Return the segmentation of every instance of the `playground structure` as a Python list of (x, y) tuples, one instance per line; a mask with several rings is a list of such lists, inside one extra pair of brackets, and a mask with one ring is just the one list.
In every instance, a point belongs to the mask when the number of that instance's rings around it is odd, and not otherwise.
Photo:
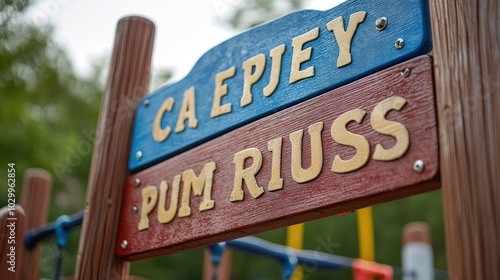
[[(444, 197), (448, 243), (449, 272), (452, 279), (500, 279), (499, 258), (498, 189), (496, 185), (500, 182), (498, 168), (500, 137), (498, 124), (500, 108), (498, 94), (499, 68), (497, 63), (499, 51), (498, 36), (499, 9), (496, 1), (473, 2), (455, 1), (431, 1), (431, 9), (434, 49), (434, 71), (439, 125), (440, 179)], [(138, 18), (128, 18), (119, 23), (110, 73), (102, 108), (99, 124), (99, 132), (96, 138), (80, 244), (80, 251), (76, 274), (76, 279), (85, 279), (99, 275), (106, 279), (127, 279), (129, 263), (115, 256), (115, 245), (123, 186), (128, 175), (127, 167), (128, 149), (133, 116), (133, 112), (117, 111), (121, 104), (138, 103), (140, 97), (146, 94), (154, 27), (149, 21)], [(466, 112), (461, 111), (470, 100), (482, 104)], [(27, 223), (27, 228), (40, 227), (43, 221), (37, 225)], [(471, 19), (463, 25), (457, 17)], [(19, 220), (24, 215), (18, 210)], [(100, 244), (103, 246), (88, 246), (88, 244)], [(459, 34), (469, 34), (466, 39)], [(492, 241), (487, 246), (483, 240)], [(43, 200), (37, 195), (35, 201)], [(26, 250), (18, 255), (30, 253)], [(31, 215), (27, 215), (24, 219), (29, 220)], [(103, 256), (97, 261), (95, 256)], [(106, 226), (102, 228), (103, 220)]]
[[(379, 264), (361, 259), (352, 259), (315, 251), (294, 249), (290, 247), (275, 244), (253, 237), (242, 238), (212, 245), (208, 248), (209, 256), (206, 260), (204, 279), (230, 279), (230, 268), (222, 263), (226, 249), (232, 249), (262, 256), (278, 262), (282, 265), (283, 279), (301, 279), (301, 276), (292, 277), (297, 268), (304, 265), (319, 270), (327, 270), (334, 271), (344, 268), (351, 268), (357, 280), (370, 279), (375, 276), (381, 279), (393, 279), (394, 276), (405, 277), (409, 279), (447, 279), (447, 273), (440, 270), (431, 270), (432, 275), (416, 277), (419, 273), (423, 273), (432, 268), (432, 248), (425, 256), (417, 256), (416, 260), (403, 260), (404, 268), (400, 268)], [(25, 173), (21, 205), (26, 205), (27, 213), (18, 206), (15, 211), (18, 223), (25, 219), (28, 225), (39, 224), (40, 226), (28, 226), (31, 230), (26, 230), (22, 227), (17, 228), (18, 244), (24, 244), (24, 249), (17, 256), (21, 261), (18, 269), (21, 275), (16, 279), (38, 279), (38, 271), (41, 242), (54, 237), (58, 247), (63, 253), (68, 237), (75, 228), (80, 227), (83, 219), (83, 211), (70, 216), (63, 215), (53, 222), (46, 225), (40, 218), (47, 214), (50, 203), (49, 195), (51, 190), (50, 175), (45, 171), (37, 169), (30, 169)], [(404, 234), (405, 242), (420, 248), (429, 244), (422, 235), (428, 235), (428, 229), (422, 230), (422, 224), (412, 224), (408, 227), (419, 227)], [(294, 238), (302, 238), (302, 224), (295, 228), (289, 226), (289, 231)], [(59, 259), (55, 272), (55, 279), (60, 279), (61, 263), (62, 259)], [(6, 221), (7, 212), (3, 210), (2, 221)], [(27, 217), (38, 217), (38, 221), (27, 219)], [(45, 213), (40, 212), (39, 209), (47, 209)], [(32, 269), (21, 269), (28, 266)], [(409, 253), (415, 255), (415, 250)], [(39, 200), (43, 196), (46, 200)], [(421, 260), (428, 260), (427, 264)], [(35, 204), (36, 207), (28, 207)], [(402, 249), (408, 251), (408, 248)]]

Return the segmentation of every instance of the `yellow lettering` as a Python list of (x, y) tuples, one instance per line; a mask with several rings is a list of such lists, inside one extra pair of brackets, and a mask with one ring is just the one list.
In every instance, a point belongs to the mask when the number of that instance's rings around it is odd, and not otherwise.
[(282, 143), (282, 138), (280, 137), (275, 139), (268, 142), (268, 149), (272, 154), (272, 159), (271, 178), (268, 184), (268, 191), (272, 191), (279, 190), (283, 188), (283, 178), (281, 178), (281, 165)]
[(215, 202), (211, 198), (213, 179), (215, 169), (216, 171), (216, 166), (215, 162), (206, 163), (200, 173), (199, 177), (197, 177), (192, 169), (184, 171), (182, 175), (183, 189), (181, 204), (178, 215), (180, 217), (188, 217), (191, 213), (190, 204), (191, 188), (193, 191), (196, 196), (201, 196), (203, 193), (203, 200), (199, 207), (199, 211), (204, 211), (209, 210), (214, 208)]
[(265, 68), (266, 58), (264, 54), (259, 54), (245, 61), (244, 61), (242, 66), (244, 71), (243, 94), (240, 103), (241, 107), (247, 106), (248, 104), (252, 103), (252, 93), (251, 91), (252, 85), (256, 83), (261, 77), (263, 73)]
[(307, 169), (302, 169), (302, 147), (303, 129), (290, 134), (289, 137), (292, 145), (291, 150), (291, 173), (294, 180), (299, 183), (304, 183), (312, 180), (319, 176), (322, 170), (323, 162), (322, 142), (321, 135), (323, 127), (322, 121), (308, 126), (308, 132), (310, 136), (311, 148), (311, 166)]
[(311, 56), (312, 48), (310, 47), (304, 50), (302, 48), (304, 44), (311, 41), (316, 39), (319, 35), (319, 28), (317, 27), (307, 32), (292, 39), (292, 46), (293, 50), (292, 59), (291, 69), (289, 83), (291, 84), (303, 79), (314, 76), (314, 66), (310, 66), (304, 70), (300, 70), (301, 64), (306, 61), (310, 60)]
[(347, 124), (352, 121), (356, 121), (358, 124), (361, 123), (366, 113), (361, 109), (353, 109), (339, 116), (333, 123), (331, 127), (331, 136), (337, 143), (355, 148), (357, 152), (350, 160), (343, 160), (337, 155), (335, 156), (331, 170), (336, 173), (346, 173), (357, 170), (365, 165), (369, 158), (370, 148), (368, 140), (363, 136), (349, 132), (346, 128)]
[(272, 95), (276, 89), (279, 83), (281, 70), (282, 56), (285, 50), (285, 45), (283, 44), (273, 48), (270, 52), (270, 56), (272, 60), (270, 79), (269, 84), (263, 89), (264, 96), (268, 97)]
[(142, 197), (141, 215), (140, 220), (138, 224), (138, 230), (144, 230), (149, 228), (149, 220), (148, 216), (152, 211), (154, 208), (156, 204), (158, 195), (157, 188), (154, 186), (148, 186), (144, 188), (143, 188), (141, 193)]
[[(231, 193), (230, 200), (231, 202), (240, 201), (244, 200), (243, 185), (243, 181), (245, 181), (248, 189), (253, 198), (257, 198), (261, 196), (264, 192), (263, 188), (258, 186), (255, 176), (259, 171), (262, 165), (262, 154), (258, 149), (254, 148), (250, 148), (239, 152), (235, 154), (233, 161), (235, 165), (235, 173), (233, 189)], [(251, 166), (245, 169), (245, 162), (247, 158), (252, 158), (253, 162)]]
[(410, 141), (409, 134), (406, 128), (403, 124), (385, 119), (386, 114), (391, 110), (396, 110), (400, 111), (406, 104), (406, 99), (396, 96), (385, 99), (376, 105), (371, 115), (371, 125), (374, 130), (382, 134), (391, 136), (396, 139), (396, 143), (393, 147), (386, 149), (380, 144), (377, 144), (372, 158), (379, 161), (389, 161), (397, 159), (403, 156), (409, 148)]
[(168, 185), (166, 181), (161, 181), (160, 186), (160, 193), (158, 213), (158, 221), (163, 224), (168, 223), (173, 220), (177, 211), (179, 191), (179, 188), (181, 177), (180, 175), (175, 175), (173, 182), (173, 187), (171, 193), (170, 205), (166, 211), (166, 198), (168, 189)]
[(195, 112), (195, 87), (193, 86), (184, 92), (184, 96), (180, 111), (178, 117), (176, 126), (175, 131), (177, 133), (184, 131), (185, 127), (184, 123), (187, 119), (189, 128), (196, 128), (198, 123)]
[(352, 39), (357, 29), (358, 25), (364, 21), (366, 14), (364, 11), (360, 11), (353, 14), (351, 14), (348, 25), (347, 30), (344, 30), (344, 24), (343, 17), (341, 16), (331, 21), (326, 24), (327, 28), (334, 33), (337, 43), (339, 47), (339, 54), (337, 62), (337, 67), (340, 68), (349, 64), (352, 62), (351, 54), (350, 51), (351, 47)]
[(157, 112), (157, 113), (154, 120), (152, 132), (154, 140), (157, 142), (162, 142), (166, 140), (170, 134), (171, 130), (170, 126), (168, 126), (163, 129), (161, 127), (161, 122), (164, 114), (171, 111), (174, 103), (174, 99), (172, 97), (168, 97), (162, 104)]
[(227, 95), (227, 85), (223, 83), (225, 80), (234, 76), (236, 69), (234, 66), (215, 75), (215, 83), (214, 98), (211, 113), (211, 119), (224, 114), (230, 113), (232, 109), (232, 104), (228, 103), (221, 105), (221, 101), (223, 96)]

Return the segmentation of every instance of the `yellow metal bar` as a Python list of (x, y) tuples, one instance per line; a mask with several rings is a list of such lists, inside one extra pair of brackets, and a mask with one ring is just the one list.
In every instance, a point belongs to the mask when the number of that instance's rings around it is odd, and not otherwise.
[(358, 232), (359, 242), (360, 258), (369, 261), (374, 261), (375, 257), (374, 241), (374, 237), (372, 207), (366, 207), (357, 211), (357, 216)]
[[(287, 227), (287, 246), (288, 246), (295, 249), (302, 249), (303, 244), (303, 240), (304, 224), (302, 223), (298, 224)], [(303, 278), (303, 272), (302, 267), (298, 266), (295, 270), (293, 275), (291, 279), (294, 280), (302, 280)]]

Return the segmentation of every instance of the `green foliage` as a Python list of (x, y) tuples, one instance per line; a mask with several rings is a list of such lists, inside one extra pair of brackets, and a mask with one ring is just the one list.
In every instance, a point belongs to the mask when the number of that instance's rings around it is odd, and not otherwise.
[(291, 11), (297, 10), (303, 7), (303, 1), (297, 0), (255, 0), (251, 1), (231, 0), (220, 0), (218, 4), (222, 6), (223, 10), (229, 10), (227, 14), (222, 16), (222, 22), (235, 29), (242, 30), (250, 28), (276, 18)]
[(152, 80), (151, 78), (149, 89), (150, 87), (151, 93), (155, 91), (162, 86), (173, 77), (173, 73), (171, 69), (162, 69), (154, 73)]
[(190, 250), (175, 254), (160, 257), (148, 260), (133, 262), (131, 265), (130, 275), (145, 277), (149, 279), (176, 280), (177, 279), (202, 279), (204, 249), (200, 248), (201, 249)]
[[(48, 26), (35, 26), (23, 17), (31, 1), (4, 1), (0, 5), (0, 89), (0, 102), (2, 106), (0, 113), (0, 178), (1, 184), (0, 197), (6, 197), (6, 171), (7, 163), (14, 162), (16, 166), (16, 191), (18, 204), (22, 188), (22, 175), (27, 168), (37, 167), (48, 170), (53, 176), (52, 198), (49, 220), (54, 221), (60, 214), (71, 214), (83, 209), (94, 134), (103, 86), (96, 77), (100, 76), (100, 68), (96, 68), (93, 76), (85, 78), (76, 77), (65, 52), (52, 41), (52, 29)], [(73, 260), (67, 262), (69, 269), (74, 268), (78, 236), (74, 236), (68, 247), (68, 256), (72, 256)], [(47, 260), (55, 256), (53, 250), (44, 250), (42, 259)], [(53, 267), (46, 275), (44, 270), (41, 276), (52, 277)], [(6, 202), (3, 198), (0, 202), (0, 207), (4, 206)], [(42, 269), (49, 269), (42, 265)]]

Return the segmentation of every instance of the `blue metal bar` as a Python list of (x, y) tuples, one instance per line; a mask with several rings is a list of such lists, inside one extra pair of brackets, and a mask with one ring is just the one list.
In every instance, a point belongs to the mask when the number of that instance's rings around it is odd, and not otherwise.
[[(29, 230), (25, 232), (24, 240), (24, 244), (27, 249), (31, 249), (35, 247), (37, 243), (49, 238), (54, 235), (56, 230), (57, 222), (52, 222), (54, 223), (47, 224), (39, 228)], [(80, 226), (83, 220), (84, 213), (81, 211), (69, 217), (69, 219), (65, 221), (61, 224), (65, 232), (68, 232), (76, 227)]]
[[(254, 237), (250, 236), (224, 242), (212, 247), (212, 252), (216, 251), (216, 257), (212, 261), (218, 264), (225, 246), (239, 250), (260, 255), (264, 255), (277, 260), (284, 266), (284, 275), (286, 280), (289, 270), (293, 271), (292, 266), (294, 267), (297, 263), (306, 266), (326, 270), (337, 270), (341, 268), (351, 268), (353, 259), (329, 254), (317, 251), (305, 250), (294, 250), (286, 246), (276, 244)], [(35, 247), (37, 243), (42, 241), (56, 234), (56, 227), (59, 225), (66, 234), (73, 229), (81, 225), (83, 220), (84, 212), (81, 211), (62, 221), (51, 223), (36, 229), (26, 231), (24, 239), (24, 244), (27, 249), (31, 249)], [(447, 271), (435, 269), (435, 278), (447, 279), (448, 275)], [(394, 274), (401, 276), (412, 273), (403, 271), (399, 268), (393, 266)]]
[[(292, 251), (289, 247), (272, 243), (255, 237), (250, 236), (225, 242), (227, 246), (239, 250), (260, 255), (264, 255), (275, 259), (279, 261), (283, 264), (286, 264), (287, 254), (291, 252), (296, 256), (299, 264), (305, 266), (323, 270), (337, 270), (343, 268), (352, 268), (353, 259), (329, 254), (317, 251), (306, 250)], [(403, 271), (401, 268), (393, 267), (393, 275), (401, 277), (407, 275), (412, 275), (413, 271)], [(435, 269), (435, 278), (442, 279), (448, 279), (448, 275), (447, 271)]]
[(332, 255), (316, 251), (303, 250), (297, 251), (293, 250), (286, 246), (274, 244), (255, 237), (245, 237), (243, 238), (237, 239), (226, 242), (227, 246), (236, 249), (257, 254), (265, 255), (284, 263), (288, 261), (288, 254), (291, 252), (296, 255), (299, 264), (316, 267), (316, 268), (321, 269), (337, 270), (344, 267), (352, 267), (352, 260), (348, 258)]

